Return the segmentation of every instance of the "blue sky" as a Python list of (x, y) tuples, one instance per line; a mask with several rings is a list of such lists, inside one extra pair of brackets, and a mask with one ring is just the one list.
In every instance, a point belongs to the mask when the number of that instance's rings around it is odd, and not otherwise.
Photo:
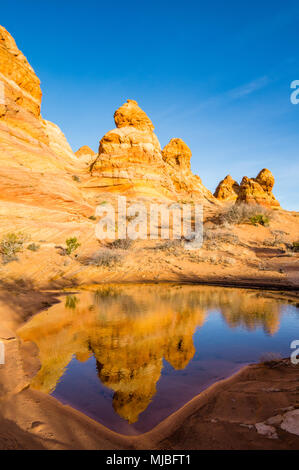
[(97, 150), (99, 140), (106, 132), (114, 127), (113, 112), (128, 98), (136, 100), (153, 121), (156, 133), (163, 147), (172, 137), (181, 137), (192, 149), (192, 170), (201, 176), (204, 184), (213, 191), (220, 180), (229, 173), (238, 181), (245, 175), (253, 178), (263, 166), (269, 168), (277, 179), (274, 192), (284, 208), (298, 210), (299, 152), (299, 106), (290, 103), (290, 82), (299, 79), (299, 1), (209, 1), (125, 1), (104, 2), (100, 1), (54, 0), (13, 0), (2, 4), (0, 22), (13, 36), (41, 80), (43, 94), (42, 115), (60, 126), (74, 150), (85, 144)]

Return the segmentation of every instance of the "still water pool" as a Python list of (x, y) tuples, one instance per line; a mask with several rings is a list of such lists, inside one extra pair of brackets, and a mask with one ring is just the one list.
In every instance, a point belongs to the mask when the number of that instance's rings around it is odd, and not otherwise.
[(50, 394), (59, 400), (83, 412), (111, 429), (121, 433), (134, 434), (149, 430), (204, 389), (216, 381), (229, 376), (245, 364), (256, 362), (269, 353), (286, 357), (290, 356), (290, 343), (299, 337), (299, 310), (297, 305), (290, 303), (277, 293), (226, 288), (163, 284), (159, 285), (103, 285), (61, 297), (61, 302), (33, 317), (18, 333), (24, 341), (31, 341), (38, 345), (41, 367), (32, 381), (31, 387)]

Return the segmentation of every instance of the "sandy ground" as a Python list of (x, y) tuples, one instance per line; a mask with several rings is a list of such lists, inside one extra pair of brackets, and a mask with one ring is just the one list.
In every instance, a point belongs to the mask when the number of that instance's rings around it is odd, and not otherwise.
[[(0, 316), (1, 324), (0, 337), (6, 347), (6, 364), (0, 366), (0, 449), (299, 449), (299, 435), (294, 434), (294, 429), (299, 434), (298, 420), (299, 408), (299, 366), (292, 365), (286, 360), (272, 364), (248, 366), (229, 379), (216, 383), (196, 397), (149, 432), (135, 437), (119, 435), (68, 406), (64, 406), (54, 398), (29, 388), (29, 380), (40, 369), (34, 344), (23, 344), (14, 333), (30, 316), (57, 301), (56, 293), (52, 291), (42, 291), (6, 283), (0, 290)], [(297, 297), (296, 291), (285, 295), (291, 295), (294, 301)], [(292, 433), (284, 429), (287, 422), (288, 428), (292, 427)]]

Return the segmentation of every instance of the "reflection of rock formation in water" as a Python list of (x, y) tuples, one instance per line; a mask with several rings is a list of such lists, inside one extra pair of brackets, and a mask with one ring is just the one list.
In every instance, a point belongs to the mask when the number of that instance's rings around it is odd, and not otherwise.
[(54, 390), (66, 367), (74, 355), (80, 361), (85, 362), (93, 353), (97, 361), (98, 376), (103, 384), (114, 391), (113, 406), (116, 412), (131, 423), (136, 422), (140, 413), (146, 409), (156, 392), (156, 386), (161, 374), (163, 356), (176, 369), (185, 369), (194, 354), (193, 335), (196, 327), (202, 325), (209, 310), (220, 309), (229, 327), (242, 326), (249, 330), (262, 325), (267, 333), (274, 334), (279, 325), (280, 309), (276, 301), (262, 297), (258, 293), (216, 288), (189, 286), (144, 286), (110, 287), (101, 287), (96, 293), (85, 292), (80, 295), (80, 302), (70, 302), (75, 308), (69, 308), (69, 302), (58, 304), (36, 316), (19, 331), (20, 336), (37, 344), (40, 352), (41, 368), (30, 386), (48, 393)]

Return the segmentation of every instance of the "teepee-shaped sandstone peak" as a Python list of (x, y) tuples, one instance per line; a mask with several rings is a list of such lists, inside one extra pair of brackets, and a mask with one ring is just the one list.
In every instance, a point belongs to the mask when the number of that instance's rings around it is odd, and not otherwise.
[(239, 192), (240, 187), (238, 183), (229, 175), (227, 175), (218, 185), (215, 191), (214, 196), (218, 199), (225, 202), (226, 201), (234, 201), (237, 199)]
[(154, 127), (151, 121), (143, 110), (139, 107), (137, 102), (133, 100), (128, 99), (126, 103), (123, 104), (120, 108), (115, 111), (114, 116), (115, 123), (117, 128), (127, 127), (129, 126), (141, 130), (153, 131)]
[(77, 157), (92, 156), (96, 155), (96, 154), (89, 146), (85, 145), (81, 147), (75, 152), (75, 154)]
[(270, 170), (266, 169), (262, 169), (259, 173), (256, 178), (256, 180), (262, 187), (267, 193), (271, 193), (272, 190), (274, 186), (275, 180), (273, 175)]
[(271, 172), (267, 169), (263, 169), (259, 173), (256, 178), (243, 177), (241, 184), (238, 198), (236, 202), (239, 203), (258, 204), (270, 207), (279, 207), (280, 205), (274, 196), (272, 191), (274, 184), (274, 178)]
[(169, 164), (177, 168), (186, 169), (190, 169), (190, 161), (192, 154), (191, 150), (183, 140), (179, 138), (173, 138), (164, 148), (162, 152), (163, 159)]

